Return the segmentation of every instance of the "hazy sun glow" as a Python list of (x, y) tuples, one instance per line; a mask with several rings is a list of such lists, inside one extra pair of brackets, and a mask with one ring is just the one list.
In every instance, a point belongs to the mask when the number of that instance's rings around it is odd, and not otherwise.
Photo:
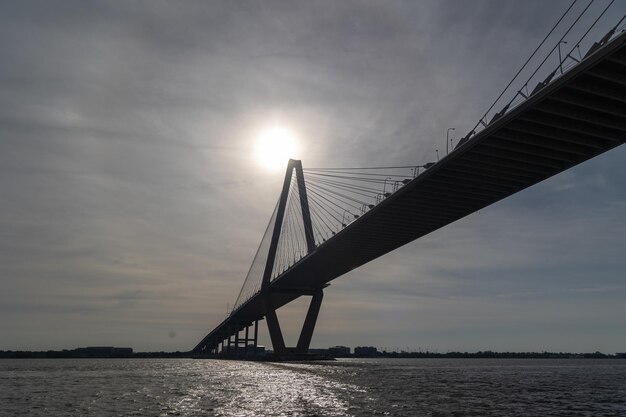
[(295, 158), (297, 150), (295, 137), (288, 129), (281, 127), (273, 127), (262, 132), (258, 137), (255, 151), (258, 162), (265, 167), (271, 170), (277, 170), (285, 168), (290, 158)]

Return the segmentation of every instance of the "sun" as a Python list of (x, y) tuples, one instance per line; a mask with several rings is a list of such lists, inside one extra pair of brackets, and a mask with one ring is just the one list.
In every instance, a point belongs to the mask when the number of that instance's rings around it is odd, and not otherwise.
[(260, 133), (257, 139), (255, 150), (257, 160), (261, 165), (270, 170), (279, 170), (285, 168), (290, 158), (295, 158), (297, 151), (296, 140), (294, 134), (286, 128), (282, 127), (273, 127), (265, 130)]

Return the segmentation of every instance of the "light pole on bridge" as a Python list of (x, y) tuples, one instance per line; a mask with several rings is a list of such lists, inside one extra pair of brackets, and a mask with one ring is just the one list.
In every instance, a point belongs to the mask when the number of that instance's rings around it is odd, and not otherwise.
[(456, 129), (454, 128), (448, 128), (446, 134), (446, 155), (450, 154), (449, 153), (449, 145), (451, 145), (450, 139), (449, 136), (450, 131), (454, 131)]
[(562, 63), (561, 48), (561, 44), (567, 44), (567, 42), (562, 40), (560, 40), (558, 44), (559, 65), (559, 68), (562, 75), (563, 73)]

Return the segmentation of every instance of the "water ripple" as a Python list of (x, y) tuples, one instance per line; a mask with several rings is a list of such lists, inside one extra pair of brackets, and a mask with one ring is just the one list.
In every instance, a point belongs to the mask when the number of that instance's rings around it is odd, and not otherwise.
[(349, 360), (310, 364), (280, 364), (230, 361), (172, 359), (164, 360), (91, 360), (87, 359), (57, 360), (0, 360), (0, 416), (242, 416), (422, 416), (426, 417), (469, 416), (571, 416), (626, 417), (626, 360), (459, 360), (441, 359)]

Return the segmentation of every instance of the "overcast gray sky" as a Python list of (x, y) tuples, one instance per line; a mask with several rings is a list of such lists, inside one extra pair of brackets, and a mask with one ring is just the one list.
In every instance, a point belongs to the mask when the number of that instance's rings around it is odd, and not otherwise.
[[(253, 148), (260, 131), (277, 123), (289, 127), (297, 137), (304, 166), (368, 166), (417, 164), (436, 158), (434, 148), (445, 146), (445, 129), (456, 126), (456, 136), (467, 133), (571, 1), (430, 1), (100, 1), (5, 1), (0, 4), (0, 291), (0, 349), (56, 349), (92, 345), (131, 346), (137, 350), (189, 350), (233, 304), (277, 199), (284, 172), (265, 170), (255, 158)], [(626, 150), (623, 146), (406, 246), (336, 280), (327, 291), (312, 345), (374, 345), (390, 349), (620, 351), (626, 350)], [(291, 345), (305, 311), (301, 302), (279, 311)], [(607, 17), (626, 12), (626, 0), (617, 0)], [(610, 19), (600, 22), (596, 35), (606, 32)], [(593, 6), (594, 18), (608, 0)], [(262, 343), (270, 344), (263, 325)]]

